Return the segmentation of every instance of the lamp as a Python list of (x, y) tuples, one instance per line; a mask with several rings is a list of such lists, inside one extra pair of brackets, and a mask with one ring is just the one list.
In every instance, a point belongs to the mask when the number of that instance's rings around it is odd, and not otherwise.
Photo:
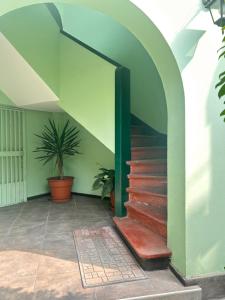
[(203, 4), (205, 7), (205, 8), (209, 9), (214, 25), (215, 24), (220, 27), (224, 27), (225, 25), (225, 0), (202, 0)]

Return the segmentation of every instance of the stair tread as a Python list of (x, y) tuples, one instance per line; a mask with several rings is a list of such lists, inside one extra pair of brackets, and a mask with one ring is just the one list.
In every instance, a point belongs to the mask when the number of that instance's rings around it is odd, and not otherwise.
[(167, 221), (166, 220), (166, 213), (161, 206), (160, 208), (154, 207), (151, 205), (146, 204), (141, 202), (133, 201), (129, 201), (124, 205), (128, 208), (131, 208), (137, 212), (150, 218), (155, 220), (159, 223), (166, 225)]
[(134, 187), (129, 187), (125, 190), (129, 193), (141, 193), (150, 195), (154, 195), (155, 196), (167, 198), (167, 195), (166, 195), (162, 193), (155, 193), (149, 190), (145, 189), (141, 189)]
[(165, 146), (134, 146), (130, 148), (133, 150), (141, 150), (150, 149), (148, 150), (153, 149), (167, 149), (167, 147)]
[(171, 251), (167, 248), (166, 244), (166, 240), (161, 236), (159, 234), (155, 233), (148, 228), (143, 225), (135, 220), (131, 219), (128, 217), (121, 219), (115, 216), (114, 221), (121, 233), (135, 252), (140, 258), (145, 259), (155, 259), (163, 257), (171, 257)]
[(165, 180), (166, 183), (167, 181), (167, 176), (159, 174), (158, 175), (156, 174), (157, 175), (153, 174), (155, 175), (147, 174), (130, 174), (129, 173), (128, 178), (133, 179), (137, 178), (146, 179), (156, 179)]
[(158, 158), (160, 159), (156, 158), (158, 159), (149, 159), (143, 160), (145, 159), (141, 160), (133, 160), (127, 161), (127, 163), (128, 165), (133, 164), (143, 164), (158, 163), (163, 162), (167, 163), (167, 159), (163, 158)]

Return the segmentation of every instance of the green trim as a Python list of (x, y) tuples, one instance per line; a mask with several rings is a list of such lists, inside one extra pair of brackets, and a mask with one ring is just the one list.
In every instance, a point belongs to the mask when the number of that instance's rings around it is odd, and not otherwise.
[(122, 67), (121, 65), (110, 58), (101, 53), (93, 48), (89, 46), (73, 36), (66, 32), (62, 30), (60, 30), (61, 34), (62, 34), (68, 38), (72, 40), (76, 43), (80, 45), (94, 54), (98, 56), (104, 60), (117, 67)]
[(121, 67), (116, 69), (115, 78), (115, 88), (116, 92), (115, 107), (115, 138), (116, 136), (115, 145), (115, 216), (122, 217), (126, 215), (126, 210), (124, 204), (128, 199), (128, 195), (126, 189), (128, 186), (128, 180), (127, 176), (129, 172), (129, 166), (125, 163), (131, 159), (130, 132), (130, 121), (131, 117), (130, 110), (130, 72), (127, 68)]
[(61, 16), (57, 8), (54, 4), (51, 3), (47, 3), (45, 4), (49, 11), (52, 16), (55, 20), (61, 31), (62, 29), (63, 31), (63, 26)]

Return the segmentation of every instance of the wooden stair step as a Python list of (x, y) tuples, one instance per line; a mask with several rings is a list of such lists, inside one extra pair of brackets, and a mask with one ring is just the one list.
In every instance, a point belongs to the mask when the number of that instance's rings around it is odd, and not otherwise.
[(132, 147), (155, 146), (162, 146), (167, 144), (167, 137), (163, 135), (150, 135), (152, 136), (146, 135), (133, 135), (132, 133), (131, 138), (131, 145)]
[(166, 244), (166, 240), (161, 236), (152, 231), (138, 222), (134, 220), (129, 218), (130, 217), (122, 218), (114, 217), (114, 221), (119, 231), (132, 249), (136, 254), (140, 258), (145, 260), (152, 259), (163, 258), (167, 258), (171, 256), (171, 251), (167, 248)]
[(132, 147), (131, 150), (131, 154), (132, 160), (140, 160), (149, 159), (166, 158), (167, 156), (167, 148), (165, 147), (155, 147), (151, 146), (153, 147)]
[(129, 194), (129, 200), (138, 202), (142, 203), (147, 204), (153, 207), (157, 207), (159, 208), (161, 207), (166, 208), (167, 206), (167, 195), (158, 193), (154, 193), (151, 191), (141, 189), (133, 188), (130, 187), (126, 189)]
[(128, 175), (129, 182), (129, 186), (132, 188), (137, 188), (159, 193), (166, 194), (167, 190), (167, 178), (166, 176), (142, 174), (132, 174)]
[(144, 224), (145, 226), (149, 228), (154, 232), (160, 235), (165, 238), (166, 238), (167, 234), (166, 210), (162, 208), (158, 209), (155, 207), (132, 201), (129, 201), (125, 203), (127, 210), (128, 217), (134, 219), (140, 223)]
[(132, 160), (127, 162), (127, 163), (130, 167), (130, 173), (133, 174), (166, 174), (167, 172), (167, 160), (165, 159), (151, 159), (149, 160)]
[(149, 132), (146, 128), (145, 126), (139, 125), (132, 125), (131, 128), (131, 134), (134, 135), (144, 135), (149, 134)]

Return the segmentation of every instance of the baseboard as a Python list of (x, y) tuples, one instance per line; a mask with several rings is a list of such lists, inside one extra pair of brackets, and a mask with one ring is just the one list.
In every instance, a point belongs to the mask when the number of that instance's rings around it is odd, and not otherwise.
[(98, 195), (88, 194), (84, 193), (72, 192), (72, 195), (83, 196), (85, 197), (96, 198), (100, 199), (102, 197)]
[(182, 275), (170, 264), (170, 269), (173, 273), (184, 286), (192, 286), (197, 285), (201, 287), (202, 289), (202, 299), (206, 300), (209, 299), (221, 299), (225, 297), (225, 274), (216, 274), (203, 276), (199, 276), (188, 278), (187, 278)]
[(43, 193), (45, 194), (34, 195), (36, 196), (31, 196), (27, 198), (28, 201), (37, 199), (43, 197), (50, 196), (50, 193)]
[[(100, 199), (101, 197), (98, 195), (88, 194), (82, 193), (72, 192), (72, 195), (83, 196), (85, 197), (96, 198)], [(27, 198), (28, 201), (37, 199), (43, 197), (50, 196), (50, 193), (43, 193), (45, 194), (34, 195), (36, 196), (31, 196)], [(109, 197), (105, 197), (108, 199), (109, 199)]]

